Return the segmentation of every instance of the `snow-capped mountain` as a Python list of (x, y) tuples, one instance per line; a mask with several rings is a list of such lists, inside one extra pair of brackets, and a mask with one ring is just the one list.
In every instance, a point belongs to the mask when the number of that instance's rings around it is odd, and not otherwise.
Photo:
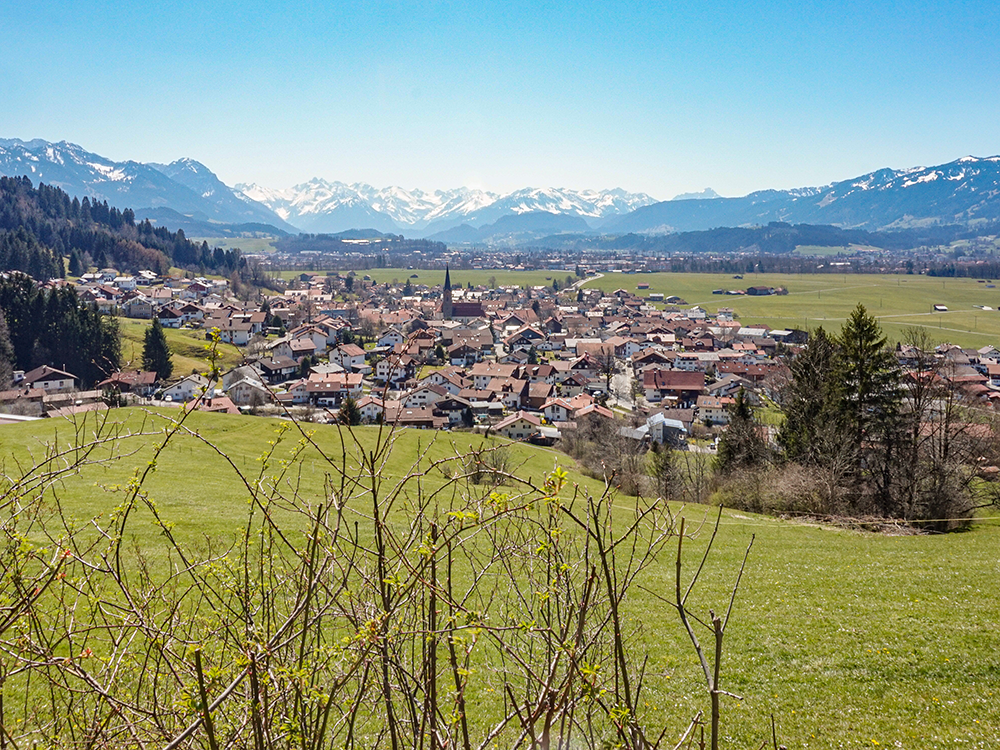
[(237, 194), (225, 185), (204, 165), (185, 158), (168, 165), (145, 164), (133, 161), (116, 162), (65, 141), (54, 143), (41, 140), (0, 139), (0, 174), (11, 176), (28, 176), (34, 183), (42, 182), (58, 187), (76, 197), (103, 200), (119, 208), (132, 208), (140, 219), (144, 217), (144, 210), (170, 209), (183, 215), (205, 221), (231, 224), (254, 223), (269, 224), (285, 230), (291, 229), (268, 208)]
[(335, 232), (354, 227), (344, 224), (367, 206), (372, 227), (381, 230), (427, 235), (464, 224), (476, 227), (491, 223), (504, 216), (540, 212), (562, 214), (596, 220), (619, 215), (654, 202), (651, 197), (618, 189), (606, 191), (528, 188), (502, 195), (466, 188), (429, 192), (392, 187), (378, 189), (363, 183), (348, 184), (315, 179), (285, 190), (273, 190), (253, 184), (235, 186), (246, 196), (269, 207), (286, 221), (310, 232)]
[(782, 191), (772, 190), (758, 191), (743, 197), (668, 201), (643, 207), (628, 215), (610, 220), (602, 229), (611, 233), (690, 231), (726, 226), (740, 226), (766, 224), (773, 221), (832, 225), (873, 230), (911, 227), (929, 224), (963, 224), (976, 221), (1000, 219), (1000, 156), (983, 158), (967, 156), (944, 165), (896, 170), (885, 168), (858, 177), (822, 186)]
[(367, 228), (412, 236), (449, 236), (459, 227), (461, 236), (481, 236), (486, 229), (508, 235), (552, 229), (553, 233), (595, 230), (610, 234), (633, 232), (655, 233), (762, 224), (778, 221), (876, 229), (1000, 220), (1000, 157), (979, 158), (968, 156), (944, 165), (896, 170), (887, 168), (824, 186), (782, 190), (761, 190), (739, 198), (722, 198), (709, 189), (658, 204), (650, 196), (617, 189), (600, 191), (557, 188), (524, 188), (503, 195), (465, 187), (432, 191), (332, 182), (318, 178), (280, 191), (252, 184), (228, 187), (204, 164), (184, 158), (165, 165), (111, 160), (64, 141), (0, 139), (0, 175), (21, 175), (59, 187), (74, 196), (107, 201), (120, 209), (133, 208), (138, 218), (149, 217), (170, 228), (196, 227), (199, 234), (225, 225), (265, 224), (282, 231), (328, 233)]

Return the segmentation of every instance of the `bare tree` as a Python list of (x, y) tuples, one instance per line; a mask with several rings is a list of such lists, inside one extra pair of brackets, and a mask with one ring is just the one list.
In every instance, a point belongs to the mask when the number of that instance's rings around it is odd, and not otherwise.
[[(636, 618), (631, 596), (670, 542), (686, 534), (664, 502), (620, 499), (610, 482), (597, 496), (571, 485), (560, 467), (537, 481), (519, 475), (503, 461), (491, 461), (488, 485), (476, 484), (475, 474), (491, 446), (431, 452), (440, 434), (399, 474), (398, 432), (385, 425), (365, 432), (337, 425), (331, 451), (297, 423), (282, 422), (252, 472), (189, 424), (191, 411), (171, 415), (149, 414), (138, 430), (128, 433), (107, 414), (82, 417), (70, 439), (6, 476), (0, 499), (5, 566), (0, 578), (0, 680), (6, 701), (0, 707), (0, 746), (21, 747), (39, 740), (62, 747), (382, 747), (433, 750), (453, 748), (663, 747), (672, 719), (648, 707), (642, 618)], [(183, 539), (152, 497), (149, 480), (179, 442), (197, 444), (227, 467), (247, 502), (240, 526), (232, 538)], [(130, 480), (113, 487), (115, 511), (79, 525), (63, 508), (64, 482), (94, 464), (128, 461), (127, 446), (147, 449)], [(727, 614), (716, 631), (715, 669), (709, 683), (714, 738), (718, 731), (719, 664)], [(299, 471), (305, 459), (326, 473), (322, 493), (307, 491)], [(162, 547), (142, 546), (133, 536), (137, 523), (153, 524)]]

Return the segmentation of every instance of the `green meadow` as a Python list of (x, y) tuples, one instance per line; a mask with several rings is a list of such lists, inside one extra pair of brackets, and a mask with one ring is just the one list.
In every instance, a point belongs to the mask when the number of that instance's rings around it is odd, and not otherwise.
[[(203, 330), (163, 328), (171, 352), (174, 372), (172, 377), (177, 378), (196, 372), (201, 373), (207, 370), (208, 343)], [(121, 317), (119, 321), (122, 341), (122, 362), (125, 369), (141, 369), (145, 333), (151, 321)], [(234, 366), (242, 360), (243, 354), (236, 346), (227, 344), (218, 344), (219, 365), (225, 369)]]
[[(706, 619), (709, 607), (723, 612), (747, 544), (754, 542), (727, 634), (722, 687), (745, 698), (724, 700), (723, 721), (727, 747), (756, 748), (770, 738), (770, 716), (775, 716), (780, 743), (796, 748), (939, 747), (991, 748), (1000, 733), (1000, 600), (995, 591), (1000, 572), (1000, 524), (985, 517), (969, 532), (943, 536), (893, 536), (861, 532), (725, 511), (712, 557), (692, 599), (695, 612)], [(193, 413), (159, 457), (145, 487), (162, 518), (185, 545), (234, 540), (246, 518), (248, 493), (239, 474), (257, 478), (272, 441), (277, 441), (269, 472), (284, 459), (282, 484), (306, 503), (326, 501), (330, 461), (355, 472), (358, 450), (371, 450), (379, 438), (378, 427), (355, 428), (352, 435), (331, 426), (310, 426), (310, 441), (300, 448), (298, 428), (278, 420)], [(669, 545), (625, 603), (648, 657), (646, 710), (668, 718), (680, 734), (694, 711), (709, 707), (696, 659), (668, 602), (673, 589), (673, 550)], [(122, 487), (135, 470), (144, 470), (176, 409), (158, 413), (130, 409), (111, 413), (120, 436), (103, 449), (108, 460), (63, 478), (55, 488), (66, 514), (81, 523), (105, 517), (122, 501)], [(0, 450), (7, 475), (23, 471), (55, 440), (65, 445), (92, 435), (98, 422), (93, 414), (78, 422), (56, 419), (0, 428)], [(387, 484), (483, 443), (468, 433), (400, 431), (380, 480)], [(570, 483), (584, 491), (599, 492), (603, 483), (583, 476), (569, 457), (547, 449), (512, 444), (508, 450), (511, 471), (538, 481), (557, 464), (568, 468)], [(136, 510), (128, 531), (155, 562), (165, 542), (149, 511)], [(458, 458), (428, 472), (419, 491), (428, 492), (445, 485), (448, 473), (460, 467)], [(693, 570), (709, 535), (706, 527), (685, 547), (687, 571)], [(674, 507), (695, 526), (714, 514), (709, 506)], [(627, 514), (631, 498), (617, 498), (621, 514)], [(401, 508), (398, 522), (409, 521)]]
[[(815, 328), (821, 326), (836, 332), (855, 306), (860, 302), (875, 316), (891, 341), (901, 340), (907, 328), (924, 328), (932, 340), (979, 348), (988, 344), (1000, 345), (1000, 287), (987, 289), (987, 283), (965, 278), (939, 278), (916, 275), (817, 274), (745, 274), (743, 279), (735, 279), (732, 275), (694, 273), (612, 274), (586, 282), (588, 287), (597, 287), (609, 292), (620, 287), (642, 296), (657, 292), (680, 297), (689, 305), (700, 305), (713, 314), (721, 307), (730, 307), (744, 324), (766, 324), (774, 328)], [(715, 289), (732, 290), (745, 289), (751, 286), (786, 287), (789, 295), (757, 297), (712, 294)], [(948, 312), (933, 312), (933, 305), (946, 305)], [(649, 290), (636, 290), (639, 283), (649, 283)], [(976, 305), (987, 306), (992, 310), (978, 309)]]
[(251, 254), (272, 253), (278, 251), (274, 244), (275, 237), (191, 237), (191, 241), (197, 243), (207, 242), (211, 248), (219, 247), (225, 250), (238, 249), (242, 250), (244, 254)]

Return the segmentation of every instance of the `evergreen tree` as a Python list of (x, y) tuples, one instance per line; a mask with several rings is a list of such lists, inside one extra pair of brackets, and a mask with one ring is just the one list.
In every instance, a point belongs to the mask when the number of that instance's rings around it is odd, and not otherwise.
[(14, 355), (14, 351), (5, 317), (0, 309), (0, 389), (6, 389), (11, 382), (13, 374)]
[(717, 459), (717, 467), (721, 473), (728, 474), (740, 469), (751, 469), (766, 463), (769, 457), (767, 443), (762, 434), (749, 399), (742, 387), (737, 394), (734, 404), (731, 408), (729, 424), (719, 443)]
[(360, 425), (361, 421), (361, 414), (360, 409), (355, 399), (348, 394), (342, 401), (338, 415), (338, 419), (339, 423), (347, 426), (353, 426)]
[(169, 346), (160, 319), (154, 316), (152, 324), (145, 333), (142, 360), (144, 370), (156, 372), (158, 380), (163, 381), (167, 380), (171, 377), (173, 368)]
[(856, 488), (869, 490), (865, 495), (859, 495), (858, 510), (865, 512), (872, 510), (884, 516), (894, 515), (898, 509), (898, 498), (894, 497), (894, 466), (898, 461), (901, 448), (903, 426), (900, 414), (902, 396), (901, 375), (897, 362), (876, 320), (859, 303), (843, 327), (838, 341), (841, 354), (837, 371), (840, 416), (845, 425), (855, 457), (852, 472), (857, 481)]
[(647, 464), (649, 473), (654, 481), (657, 493), (663, 498), (669, 500), (674, 494), (676, 481), (675, 472), (673, 450), (670, 445), (653, 442), (647, 455)]
[(539, 363), (539, 359), (537, 351), (535, 347), (531, 346), (528, 351), (527, 358), (527, 364), (532, 365), (536, 365)]
[(792, 360), (790, 367), (792, 378), (783, 399), (784, 421), (778, 436), (778, 442), (788, 459), (809, 464), (819, 464), (833, 453), (830, 448), (842, 441), (838, 386), (839, 354), (836, 342), (821, 327), (812, 334), (808, 346)]
[(852, 430), (854, 443), (859, 446), (866, 440), (875, 439), (888, 428), (897, 416), (902, 395), (900, 373), (897, 362), (875, 318), (867, 313), (863, 305), (858, 304), (844, 325), (838, 340), (840, 354), (836, 376), (839, 392), (840, 413)]
[(79, 251), (74, 249), (70, 254), (69, 263), (69, 272), (72, 276), (79, 277), (86, 273)]

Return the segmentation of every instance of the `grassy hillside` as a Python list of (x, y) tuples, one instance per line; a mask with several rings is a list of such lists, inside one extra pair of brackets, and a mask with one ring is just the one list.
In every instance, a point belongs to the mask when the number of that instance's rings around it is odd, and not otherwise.
[[(1000, 286), (991, 289), (974, 279), (925, 277), (917, 275), (791, 274), (746, 274), (742, 280), (725, 274), (607, 274), (604, 278), (588, 281), (587, 286), (611, 291), (620, 287), (643, 296), (658, 292), (681, 297), (690, 305), (700, 304), (713, 314), (720, 307), (731, 307), (745, 324), (763, 323), (775, 327), (813, 328), (821, 326), (837, 331), (852, 309), (860, 302), (875, 316), (890, 340), (898, 340), (907, 326), (925, 328), (933, 340), (974, 347), (1000, 343)], [(711, 294), (714, 289), (745, 289), (750, 286), (786, 287), (790, 293), (786, 296), (750, 297)], [(949, 308), (946, 313), (931, 312), (934, 304), (943, 304)], [(649, 290), (636, 291), (638, 283), (649, 283)], [(992, 311), (977, 309), (975, 305), (990, 306)]]
[[(743, 703), (726, 700), (723, 722), (732, 747), (756, 747), (769, 736), (769, 716), (775, 714), (781, 741), (790, 747), (992, 747), (1000, 721), (1000, 603), (995, 591), (1000, 568), (1000, 525), (986, 520), (967, 533), (945, 536), (882, 536), (726, 512), (703, 583), (693, 597), (695, 610), (707, 617), (707, 609), (723, 610), (743, 552), (752, 535), (756, 537), (727, 637), (722, 686), (747, 698)], [(186, 423), (191, 433), (178, 435), (161, 456), (146, 486), (162, 518), (190, 546), (234, 538), (245, 518), (247, 491), (236, 470), (255, 478), (282, 423), (272, 420), (194, 413)], [(708, 707), (695, 658), (680, 629), (675, 611), (658, 597), (671, 597), (674, 561), (669, 547), (626, 604), (649, 652), (647, 710), (669, 716), (679, 733), (695, 709)], [(144, 469), (167, 421), (163, 416), (125, 409), (112, 415), (124, 434), (111, 445), (121, 456), (108, 464), (91, 466), (57, 485), (65, 511), (79, 521), (111, 513), (121, 501), (121, 487), (136, 467)], [(305, 502), (326, 502), (335, 491), (321, 453), (353, 473), (359, 450), (371, 451), (378, 437), (378, 428), (359, 428), (351, 435), (323, 425), (312, 433), (317, 447), (307, 446), (283, 468), (277, 459), (290, 457), (301, 437), (292, 429), (281, 438), (266, 473), (285, 471), (279, 485)], [(478, 446), (482, 440), (463, 433), (401, 431), (381, 477), (389, 485), (410, 471)], [(23, 468), (52, 441), (69, 442), (92, 433), (96, 425), (93, 415), (79, 424), (58, 420), (6, 426), (0, 430), (0, 448), (10, 474), (16, 460)], [(595, 492), (601, 484), (577, 474), (569, 458), (550, 450), (514, 445), (509, 448), (510, 468), (519, 475), (540, 478), (557, 463), (570, 468), (570, 481)], [(128, 529), (154, 561), (165, 542), (149, 511), (136, 511)], [(420, 491), (426, 494), (444, 486), (448, 473), (459, 468), (457, 460), (427, 473)], [(693, 567), (708, 535), (703, 532), (688, 548), (688, 565)], [(692, 506), (682, 511), (693, 522), (700, 522), (711, 509)], [(620, 512), (627, 518), (629, 500), (619, 498)], [(410, 521), (401, 509), (398, 523)]]
[[(208, 369), (205, 333), (200, 330), (163, 328), (171, 352), (175, 378), (197, 372), (204, 372)], [(141, 368), (145, 332), (150, 325), (150, 321), (120, 317), (119, 321), (122, 337), (122, 357), (123, 367)], [(225, 368), (234, 366), (240, 362), (243, 356), (240, 350), (232, 345), (220, 344), (218, 348), (221, 366)]]
[(275, 237), (191, 237), (190, 240), (198, 244), (206, 241), (211, 248), (220, 247), (227, 250), (239, 249), (245, 254), (274, 253), (276, 249), (273, 244)]

